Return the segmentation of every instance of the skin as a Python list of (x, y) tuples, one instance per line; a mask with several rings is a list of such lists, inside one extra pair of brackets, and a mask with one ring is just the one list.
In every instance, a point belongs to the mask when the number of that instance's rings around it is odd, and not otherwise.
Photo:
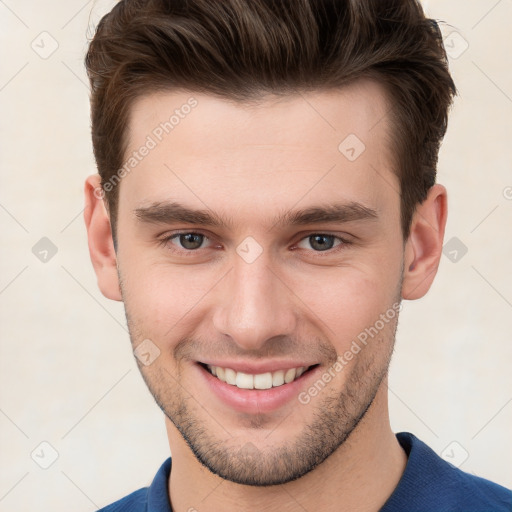
[[(142, 97), (132, 108), (127, 155), (140, 147), (155, 127), (193, 96), (199, 104), (120, 182), (116, 252), (113, 245), (108, 210), (95, 192), (100, 183), (97, 175), (87, 178), (85, 215), (91, 257), (102, 293), (110, 299), (124, 301), (133, 349), (149, 338), (161, 353), (148, 367), (138, 362), (144, 380), (164, 413), (173, 464), (168, 486), (174, 511), (212, 511), (379, 510), (394, 490), (406, 466), (406, 456), (391, 429), (388, 416), (387, 373), (395, 338), (397, 314), (306, 404), (294, 399), (269, 413), (241, 413), (227, 406), (198, 378), (196, 362), (222, 357), (238, 361), (302, 360), (317, 363), (324, 374), (359, 335), (402, 299), (414, 300), (426, 295), (439, 266), (447, 212), (447, 190), (437, 183), (414, 214), (409, 238), (404, 242), (401, 231), (399, 187), (388, 142), (390, 128), (386, 115), (390, 107), (381, 86), (366, 80), (335, 91), (317, 91), (241, 104), (201, 94), (174, 91)], [(276, 217), (288, 211), (355, 201), (377, 212), (374, 218), (299, 225), (276, 223)], [(230, 224), (222, 227), (175, 221), (149, 222), (136, 213), (168, 201), (216, 214)], [(367, 149), (354, 161), (349, 161), (337, 148), (348, 134), (356, 134)], [(241, 257), (236, 248), (250, 235), (263, 251), (251, 264)], [(197, 241), (198, 249), (187, 249), (181, 237), (169, 238), (178, 231), (203, 234)], [(331, 249), (321, 251), (310, 236), (324, 233)], [(306, 392), (315, 381), (306, 374), (300, 389)]]

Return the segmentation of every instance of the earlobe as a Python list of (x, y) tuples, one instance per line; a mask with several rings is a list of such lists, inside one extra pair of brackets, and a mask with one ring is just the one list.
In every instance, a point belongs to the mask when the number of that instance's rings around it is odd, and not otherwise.
[(418, 205), (412, 220), (410, 234), (405, 246), (404, 257), (404, 276), (402, 286), (402, 298), (410, 300), (414, 300), (423, 297), (429, 289), (437, 272), (442, 252), (443, 242), (447, 216), (447, 193), (444, 186), (437, 184), (430, 189), (426, 199)]
[(89, 250), (92, 263), (96, 274), (99, 287), (104, 296), (110, 299), (120, 301), (122, 300), (117, 269), (117, 262), (116, 253), (114, 247), (111, 226), (109, 216), (104, 203), (100, 176), (96, 174), (88, 177), (85, 183), (85, 201), (84, 218), (87, 230)]

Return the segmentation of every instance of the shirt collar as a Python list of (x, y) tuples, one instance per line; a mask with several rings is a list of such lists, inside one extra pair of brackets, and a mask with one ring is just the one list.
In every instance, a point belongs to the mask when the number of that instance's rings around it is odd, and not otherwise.
[(171, 458), (169, 457), (161, 466), (151, 484), (148, 490), (146, 512), (172, 512), (171, 503), (170, 505), (168, 490), (168, 484), (171, 468)]

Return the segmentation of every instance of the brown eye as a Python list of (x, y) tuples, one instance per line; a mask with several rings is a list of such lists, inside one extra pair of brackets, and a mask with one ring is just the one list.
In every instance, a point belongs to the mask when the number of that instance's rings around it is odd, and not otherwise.
[(192, 233), (180, 235), (179, 240), (183, 247), (187, 249), (198, 249), (201, 245), (203, 241), (204, 237), (203, 235)]

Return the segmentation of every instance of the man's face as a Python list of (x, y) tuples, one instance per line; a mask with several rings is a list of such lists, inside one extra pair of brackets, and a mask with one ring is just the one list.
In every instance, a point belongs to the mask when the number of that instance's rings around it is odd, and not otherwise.
[[(388, 105), (380, 86), (370, 82), (361, 82), (337, 91), (265, 99), (257, 104), (236, 104), (204, 95), (178, 92), (156, 94), (137, 101), (131, 114), (127, 159), (151, 138), (157, 143), (121, 181), (117, 227), (119, 276), (133, 347), (149, 347), (146, 366), (139, 363), (141, 372), (156, 401), (202, 463), (225, 479), (254, 486), (283, 483), (304, 475), (334, 452), (355, 428), (379, 391), (383, 391), (396, 328), (396, 305), (400, 301), (403, 258), (398, 180), (393, 171), (389, 143)], [(193, 96), (198, 106), (180, 110), (180, 120), (168, 134), (156, 129)], [(290, 381), (297, 367), (310, 368), (297, 379), (281, 384), (287, 372)], [(219, 376), (238, 384), (224, 382), (210, 373), (206, 365), (220, 366)], [(202, 216), (190, 218), (190, 211), (201, 211)]]

